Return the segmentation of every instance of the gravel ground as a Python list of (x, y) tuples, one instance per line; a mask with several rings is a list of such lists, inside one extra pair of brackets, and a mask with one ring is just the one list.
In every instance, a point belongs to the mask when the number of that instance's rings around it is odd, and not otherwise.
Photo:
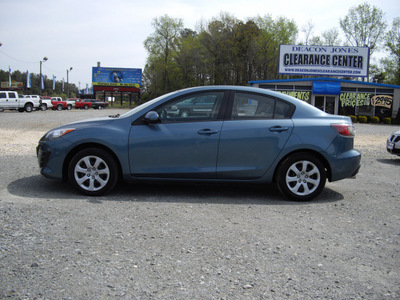
[(48, 130), (58, 125), (85, 118), (121, 113), (121, 110), (101, 110), (21, 113), (5, 111), (0, 114), (0, 298), (17, 299), (400, 299), (400, 219), (400, 158), (386, 153), (385, 142), (391, 132), (400, 129), (398, 126), (355, 124), (357, 131), (355, 145), (362, 153), (362, 167), (356, 179), (328, 183), (324, 191), (315, 201), (303, 203), (285, 201), (274, 186), (261, 187), (237, 185), (156, 185), (152, 184), (121, 186), (108, 196), (96, 198), (84, 197), (74, 192), (68, 184), (44, 178), (39, 173), (35, 152), (37, 141)]

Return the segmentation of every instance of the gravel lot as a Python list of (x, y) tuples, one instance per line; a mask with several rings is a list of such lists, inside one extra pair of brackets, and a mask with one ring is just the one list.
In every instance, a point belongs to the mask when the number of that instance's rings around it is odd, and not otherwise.
[(300, 203), (286, 201), (274, 186), (259, 187), (235, 185), (138, 185), (122, 186), (109, 195), (97, 198), (84, 197), (74, 192), (68, 184), (44, 178), (39, 173), (35, 151), (38, 140), (48, 130), (58, 125), (81, 119), (119, 113), (123, 110), (101, 110), (21, 113), (8, 111), (0, 113), (0, 298), (19, 299), (309, 299), (400, 299), (400, 184), (400, 158), (387, 153), (385, 147), (386, 138), (400, 126), (355, 124), (357, 131), (356, 146), (362, 153), (362, 167), (357, 178), (327, 184), (323, 193), (314, 202)]

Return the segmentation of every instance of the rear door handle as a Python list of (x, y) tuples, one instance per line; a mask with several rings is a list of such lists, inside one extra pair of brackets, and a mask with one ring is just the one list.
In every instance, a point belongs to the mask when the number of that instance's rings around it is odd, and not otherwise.
[(289, 129), (289, 127), (275, 126), (270, 128), (269, 127), (269, 131), (274, 132), (279, 132), (288, 131)]
[(200, 130), (196, 133), (200, 134), (205, 135), (217, 134), (218, 132), (217, 130), (207, 129), (201, 129), (203, 130)]

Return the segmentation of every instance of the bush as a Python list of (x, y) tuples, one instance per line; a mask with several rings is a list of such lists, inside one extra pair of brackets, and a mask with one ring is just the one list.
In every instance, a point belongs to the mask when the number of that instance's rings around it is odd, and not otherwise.
[(375, 116), (371, 116), (373, 117), (370, 117), (370, 121), (371, 123), (376, 124), (380, 123), (380, 121), (379, 117)]
[(349, 115), (349, 116), (354, 124), (355, 123), (357, 122), (357, 116), (351, 115)]
[(359, 123), (367, 123), (368, 121), (368, 117), (366, 116), (359, 116), (358, 119)]
[(386, 118), (383, 118), (383, 123), (386, 124), (391, 124), (392, 123), (392, 119), (388, 117), (384, 117)]

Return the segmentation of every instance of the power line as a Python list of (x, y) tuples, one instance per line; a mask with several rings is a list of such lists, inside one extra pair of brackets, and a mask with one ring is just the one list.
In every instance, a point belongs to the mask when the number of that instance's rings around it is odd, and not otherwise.
[(1, 54), (2, 53), (8, 57), (18, 62), (28, 64), (35, 64), (39, 63), (39, 61), (31, 62), (27, 62), (19, 60), (15, 58), (0, 50)]

